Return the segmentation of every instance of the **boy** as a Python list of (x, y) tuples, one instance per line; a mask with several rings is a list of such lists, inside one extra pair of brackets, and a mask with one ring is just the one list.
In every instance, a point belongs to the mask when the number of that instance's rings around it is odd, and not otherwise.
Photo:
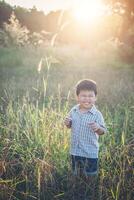
[(106, 131), (106, 129), (103, 117), (101, 113), (95, 106), (96, 99), (97, 93), (97, 88), (96, 84), (97, 83), (92, 80), (86, 79), (78, 82), (76, 86), (76, 97), (78, 104), (73, 107), (66, 118), (64, 124), (69, 128), (71, 128), (71, 146), (70, 151), (72, 163), (72, 170), (74, 175), (79, 176), (77, 175), (83, 176), (83, 174), (86, 179), (86, 183), (91, 181), (91, 175), (93, 178), (93, 175), (97, 175), (98, 161), (98, 156), (99, 146), (98, 142), (99, 136), (104, 134)]

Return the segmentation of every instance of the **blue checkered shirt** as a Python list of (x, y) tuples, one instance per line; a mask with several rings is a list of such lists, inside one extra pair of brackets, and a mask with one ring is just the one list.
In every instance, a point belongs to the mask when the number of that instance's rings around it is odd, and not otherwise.
[(105, 131), (103, 132), (106, 132), (106, 129), (103, 117), (100, 111), (93, 105), (91, 109), (90, 109), (86, 112), (82, 113), (79, 109), (79, 104), (75, 106), (74, 106), (69, 113), (69, 117), (72, 119), (71, 132), (71, 137), (70, 154), (89, 158), (98, 158), (99, 145), (98, 141), (99, 137), (99, 135), (93, 131), (90, 127), (88, 123), (92, 122), (96, 122), (97, 123), (104, 128)]

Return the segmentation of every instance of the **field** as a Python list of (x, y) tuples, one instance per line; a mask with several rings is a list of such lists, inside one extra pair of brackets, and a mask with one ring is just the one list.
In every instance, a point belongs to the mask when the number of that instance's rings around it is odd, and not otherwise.
[[(134, 117), (133, 113), (134, 109), (134, 65), (125, 63), (120, 57), (118, 48), (114, 42), (110, 41), (106, 43), (99, 45), (95, 48), (81, 48), (78, 46), (58, 46), (53, 47), (47, 46), (36, 47), (30, 46), (18, 48), (0, 48), (0, 140), (0, 200), (10, 199), (43, 200), (63, 199), (61, 200), (73, 200), (72, 180), (69, 152), (69, 147), (70, 131), (63, 124), (64, 119), (69, 110), (75, 103), (75, 85), (79, 79), (88, 78), (95, 80), (98, 86), (98, 93), (97, 106), (103, 114), (107, 125), (108, 132), (100, 138), (100, 147), (99, 174), (96, 180), (95, 186), (95, 196), (90, 198), (93, 200), (133, 200), (133, 186), (134, 146)], [(82, 185), (82, 180), (79, 180), (78, 192)]]

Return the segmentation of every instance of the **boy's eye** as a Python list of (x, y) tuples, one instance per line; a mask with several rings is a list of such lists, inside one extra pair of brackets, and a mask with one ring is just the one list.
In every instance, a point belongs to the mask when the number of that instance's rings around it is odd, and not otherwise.
[(84, 96), (84, 95), (81, 97), (87, 98), (85, 97), (90, 98), (94, 96)]

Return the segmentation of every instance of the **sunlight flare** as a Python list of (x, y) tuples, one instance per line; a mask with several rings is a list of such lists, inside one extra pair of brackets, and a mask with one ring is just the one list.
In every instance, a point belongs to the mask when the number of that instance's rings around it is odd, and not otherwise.
[(83, 23), (85, 24), (94, 22), (95, 21), (102, 15), (104, 10), (104, 6), (102, 2), (100, 1), (102, 0), (85, 0), (81, 1), (76, 1), (74, 5), (73, 13), (74, 17), (78, 22)]

